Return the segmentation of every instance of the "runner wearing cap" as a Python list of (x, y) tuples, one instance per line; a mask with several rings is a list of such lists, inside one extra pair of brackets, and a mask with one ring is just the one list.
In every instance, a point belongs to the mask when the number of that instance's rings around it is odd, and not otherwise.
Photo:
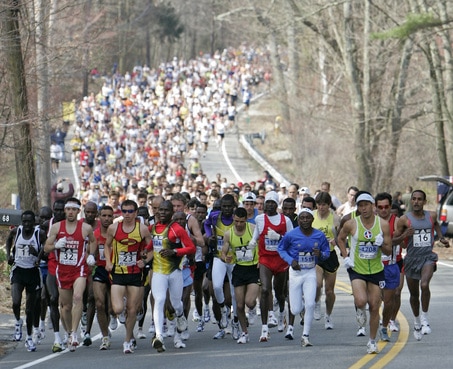
[[(277, 250), (278, 242), (285, 233), (293, 229), (292, 221), (287, 217), (277, 212), (279, 198), (275, 191), (270, 191), (265, 195), (264, 213), (257, 216), (255, 220), (256, 225), (250, 245), (255, 245), (258, 241), (259, 260), (260, 268), (261, 294), (260, 302), (262, 326), (262, 330), (260, 338), (260, 342), (267, 342), (269, 338), (269, 329), (268, 322), (274, 326), (277, 323), (279, 331), (284, 331), (283, 323), (285, 303), (285, 294), (286, 272), (288, 268), (288, 264), (280, 257)], [(272, 305), (272, 277), (274, 277), (274, 286), (275, 296), (278, 302), (280, 314), (278, 323), (273, 315)]]
[(327, 260), (330, 254), (329, 242), (323, 232), (312, 227), (314, 219), (314, 212), (308, 208), (303, 208), (299, 214), (298, 219), (299, 227), (288, 232), (278, 245), (278, 251), (280, 256), (292, 268), (289, 268), (289, 297), (292, 314), (296, 315), (300, 313), (305, 309), (303, 334), (301, 338), (301, 345), (304, 347), (312, 346), (309, 340), (309, 335), (314, 313), (317, 283), (316, 266), (318, 260)]
[(258, 209), (255, 208), (256, 200), (256, 195), (252, 192), (246, 192), (242, 197), (242, 203), (247, 213), (247, 222), (250, 223), (255, 224), (255, 219), (258, 214)]
[[(381, 291), (385, 286), (384, 268), (381, 259), (381, 254), (391, 255), (392, 250), (389, 223), (375, 215), (374, 198), (368, 193), (362, 193), (356, 200), (358, 210), (360, 214), (358, 217), (348, 220), (341, 229), (337, 241), (339, 247), (344, 258), (344, 264), (347, 269), (350, 278), (355, 304), (357, 308), (356, 314), (359, 325), (364, 326), (367, 318), (365, 309), (368, 302), (370, 317), (370, 335), (366, 351), (371, 354), (379, 353), (376, 341), (376, 336), (379, 324), (379, 308), (381, 304)], [(346, 238), (351, 234), (350, 251), (349, 257), (346, 248)]]

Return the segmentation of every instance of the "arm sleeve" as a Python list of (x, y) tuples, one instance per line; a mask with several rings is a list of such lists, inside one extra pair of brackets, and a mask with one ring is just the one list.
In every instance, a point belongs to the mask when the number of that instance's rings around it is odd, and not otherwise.
[(290, 237), (286, 236), (284, 236), (280, 241), (278, 245), (278, 252), (280, 256), (287, 264), (291, 265), (293, 260), (293, 259), (289, 253), (290, 243)]

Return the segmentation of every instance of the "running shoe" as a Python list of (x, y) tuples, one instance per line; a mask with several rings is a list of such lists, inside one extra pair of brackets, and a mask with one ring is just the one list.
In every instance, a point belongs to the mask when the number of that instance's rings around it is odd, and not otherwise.
[(146, 339), (146, 334), (143, 332), (142, 328), (139, 328), (137, 334), (137, 338), (140, 339)]
[(197, 332), (200, 332), (204, 331), (204, 326), (205, 322), (201, 319), (200, 319), (197, 326)]
[(431, 329), (428, 321), (425, 315), (422, 312), (421, 317), (421, 331), (423, 335), (427, 335), (431, 333)]
[(253, 325), (255, 324), (255, 320), (257, 315), (256, 307), (254, 308), (249, 310), (248, 315), (248, 323), (249, 325)]
[(359, 327), (357, 333), (357, 337), (367, 336), (366, 335), (366, 329), (363, 325), (362, 327)]
[(72, 333), (69, 340), (69, 350), (72, 352), (74, 352), (79, 345), (78, 338), (76, 333)]
[(236, 322), (235, 323), (233, 319), (231, 323), (232, 333), (232, 337), (234, 340), (238, 340), (239, 339), (240, 331), (239, 325), (239, 321)]
[(46, 336), (45, 331), (45, 325), (43, 325), (43, 326), (39, 328), (39, 337), (40, 341), (44, 340)]
[(331, 316), (325, 315), (325, 329), (328, 330), (332, 330), (334, 327), (334, 325), (330, 317)]
[(422, 332), (421, 327), (419, 326), (414, 326), (414, 338), (418, 341), (420, 341), (421, 340), (423, 335)]
[(213, 337), (213, 339), (223, 339), (225, 336), (225, 331), (224, 329), (220, 329)]
[(285, 327), (285, 321), (284, 323), (285, 318), (285, 314), (284, 312), (280, 312), (278, 318), (278, 331), (282, 333)]
[(188, 329), (189, 328), (185, 328), (187, 329), (180, 333), (181, 337), (181, 338), (183, 341), (187, 341), (190, 337), (190, 333)]
[(41, 334), (39, 328), (34, 328), (33, 330), (32, 339), (35, 345), (39, 345), (41, 342)]
[(156, 336), (152, 341), (152, 347), (156, 349), (159, 353), (163, 352), (166, 350), (165, 346), (163, 342), (163, 337), (161, 336)]
[(108, 350), (110, 347), (110, 342), (109, 337), (103, 337), (101, 341), (100, 350)]
[(136, 320), (137, 322), (141, 320), (144, 316), (144, 309), (142, 304), (142, 309), (138, 312), (137, 312), (136, 316)]
[(89, 333), (85, 333), (83, 341), (83, 346), (90, 346), (92, 344), (92, 340), (90, 335)]
[(82, 311), (81, 321), (81, 325), (83, 326), (87, 326), (87, 313), (85, 310), (83, 313)]
[(365, 326), (367, 319), (365, 310), (357, 308), (356, 313), (356, 318), (359, 325), (360, 326), (362, 327)]
[(125, 324), (126, 322), (126, 310), (123, 310), (119, 316), (118, 315), (118, 319), (121, 324)]
[(63, 350), (62, 344), (59, 342), (54, 342), (53, 346), (52, 347), (52, 351), (53, 353), (62, 352)]
[(180, 333), (176, 333), (174, 339), (174, 347), (177, 348), (185, 348), (186, 346), (184, 342), (183, 344), (182, 338)]
[(288, 325), (286, 333), (285, 338), (289, 340), (293, 340), (294, 338), (294, 329), (292, 325)]
[(398, 326), (397, 326), (395, 321), (394, 320), (390, 320), (389, 323), (389, 328), (391, 332), (398, 332), (399, 330)]
[(244, 344), (248, 342), (249, 342), (249, 336), (248, 334), (243, 332), (237, 341), (238, 344)]
[(305, 311), (302, 311), (300, 314), (300, 319), (301, 317), (300, 324), (302, 326), (304, 326), (304, 317)]
[(136, 338), (131, 338), (129, 342), (132, 349), (134, 352), (137, 348), (137, 343), (135, 339)]
[(169, 337), (173, 337), (175, 333), (176, 328), (176, 324), (175, 320), (169, 320), (167, 325), (167, 329), (166, 336)]
[(304, 347), (308, 347), (312, 346), (311, 342), (309, 340), (309, 336), (307, 335), (303, 335), (301, 338), (301, 346)]
[(118, 327), (118, 321), (116, 317), (111, 315), (110, 317), (109, 328), (111, 331), (115, 331)]
[(278, 321), (276, 317), (275, 316), (273, 311), (269, 311), (268, 316), (268, 324), (267, 324), (269, 328), (273, 328), (278, 326)]
[(149, 333), (154, 334), (155, 332), (155, 327), (154, 320), (152, 320), (150, 324), (150, 326), (148, 330)]
[(375, 354), (379, 353), (379, 351), (376, 342), (370, 340), (367, 344), (367, 353), (370, 354)]
[(203, 319), (205, 323), (209, 322), (211, 318), (210, 315), (210, 310), (209, 305), (205, 305), (203, 311)]
[(383, 341), (390, 342), (390, 338), (388, 334), (388, 329), (386, 327), (382, 327), (380, 330), (380, 334), (382, 342)]
[(196, 309), (194, 309), (193, 312), (192, 317), (192, 321), (195, 322), (199, 322), (201, 318)]
[(314, 315), (314, 319), (316, 320), (320, 320), (322, 316), (321, 309), (321, 303), (320, 301), (315, 303)]
[(228, 311), (226, 306), (223, 306), (221, 309), (221, 314), (220, 325), (222, 329), (227, 328), (228, 324)]
[(23, 321), (22, 319), (19, 319), (15, 324), (14, 341), (21, 341), (22, 337), (22, 333)]
[(188, 323), (186, 318), (183, 313), (181, 315), (177, 317), (176, 321), (176, 325), (178, 333), (181, 333), (185, 331), (188, 327)]
[(269, 330), (268, 332), (268, 327), (264, 327), (263, 325), (261, 335), (259, 339), (259, 342), (266, 342), (270, 339)]
[(30, 337), (26, 339), (25, 343), (25, 347), (26, 347), (28, 352), (32, 352), (36, 351), (36, 348), (35, 343), (34, 343), (32, 338)]
[(133, 353), (133, 350), (131, 346), (130, 342), (125, 341), (124, 343), (123, 341), (123, 353), (125, 354), (129, 354)]

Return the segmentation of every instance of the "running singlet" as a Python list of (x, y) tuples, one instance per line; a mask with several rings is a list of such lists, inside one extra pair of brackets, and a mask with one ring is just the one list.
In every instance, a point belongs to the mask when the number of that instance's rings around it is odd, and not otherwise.
[(419, 219), (413, 216), (412, 212), (406, 213), (406, 215), (409, 221), (409, 226), (414, 228), (414, 232), (413, 236), (408, 238), (407, 248), (407, 252), (406, 257), (423, 257), (431, 254), (432, 253), (434, 238), (434, 225), (429, 211), (424, 211), (424, 219)]
[[(392, 253), (393, 254), (389, 255), (382, 254), (382, 262), (386, 265), (395, 264), (401, 260), (402, 258), (402, 250), (400, 246), (401, 245), (393, 245), (392, 248)], [(393, 238), (393, 236), (395, 229), (396, 216), (395, 214), (391, 214), (389, 221), (390, 231), (390, 237)]]
[(119, 222), (113, 239), (112, 252), (112, 260), (113, 266), (112, 273), (121, 274), (137, 274), (143, 272), (137, 265), (137, 261), (141, 259), (141, 252), (143, 249), (143, 239), (140, 233), (140, 222), (136, 220), (134, 229), (129, 233), (123, 232), (123, 222)]
[(40, 229), (39, 226), (35, 226), (32, 236), (27, 240), (22, 236), (23, 226), (18, 226), (16, 236), (14, 242), (14, 262), (16, 266), (21, 268), (28, 269), (36, 267), (36, 263), (38, 259), (38, 256), (34, 256), (29, 252), (30, 248), (34, 248), (37, 255), (41, 249), (41, 245), (39, 237), (39, 233)]
[[(328, 240), (331, 240), (335, 238), (334, 216), (332, 212), (330, 210), (328, 217), (324, 219), (320, 219), (317, 210), (315, 210), (314, 213), (314, 220), (312, 224), (312, 227), (319, 230), (324, 233), (324, 234)], [(330, 244), (330, 251), (334, 251), (334, 245)]]
[(268, 257), (276, 257), (280, 258), (277, 249), (279, 240), (272, 240), (267, 237), (268, 228), (272, 229), (277, 233), (281, 235), (285, 234), (287, 229), (285, 216), (282, 214), (280, 214), (281, 219), (279, 225), (273, 225), (269, 220), (268, 216), (264, 213), (264, 227), (259, 237), (259, 241), (258, 245), (259, 249), (259, 258)]
[(246, 223), (246, 229), (243, 235), (239, 236), (235, 234), (233, 227), (230, 231), (230, 236), (229, 243), (233, 253), (233, 263), (243, 266), (247, 266), (256, 265), (258, 262), (258, 253), (256, 247), (252, 249), (247, 249), (248, 244), (252, 238), (253, 233), (250, 227), (250, 223)]
[(226, 231), (232, 228), (233, 224), (232, 222), (230, 225), (226, 225), (222, 222), (221, 217), (222, 214), (220, 213), (217, 219), (215, 227), (215, 233), (217, 240), (217, 251), (214, 255), (214, 257), (220, 257), (221, 251), (223, 247), (223, 237)]
[(83, 220), (78, 220), (74, 233), (69, 234), (66, 229), (66, 221), (59, 222), (60, 226), (59, 231), (57, 235), (56, 240), (66, 237), (66, 245), (64, 248), (55, 250), (56, 252), (56, 259), (58, 263), (57, 270), (58, 273), (62, 273), (69, 272), (75, 268), (86, 268), (86, 242), (83, 236), (82, 227), (83, 229)]
[(380, 225), (380, 218), (376, 216), (374, 224), (369, 230), (365, 228), (362, 223), (360, 217), (355, 218), (356, 226), (356, 231), (351, 240), (350, 256), (354, 264), (353, 270), (357, 273), (365, 275), (369, 275), (378, 273), (382, 271), (384, 267), (381, 261), (381, 247), (374, 244), (377, 235), (382, 233)]
[[(171, 223), (167, 226), (159, 223), (152, 227), (151, 234), (153, 242), (153, 272), (159, 273), (167, 275), (178, 269), (181, 269), (181, 263), (182, 257), (175, 256), (171, 257), (161, 257), (160, 251), (164, 249), (172, 249), (182, 247), (181, 242), (176, 233), (172, 227), (172, 225), (176, 223)], [(170, 241), (170, 238), (175, 241), (174, 242)]]
[(97, 242), (98, 248), (98, 253), (96, 263), (97, 266), (100, 266), (105, 267), (106, 265), (104, 250), (104, 246), (105, 244), (106, 238), (102, 236), (100, 227), (99, 229), (98, 227), (94, 232), (94, 236)]

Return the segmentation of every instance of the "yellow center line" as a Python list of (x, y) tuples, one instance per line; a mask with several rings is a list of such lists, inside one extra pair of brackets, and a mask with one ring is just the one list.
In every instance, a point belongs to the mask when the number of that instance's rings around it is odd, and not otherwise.
[[(348, 369), (359, 369), (364, 367), (368, 363), (375, 358), (379, 358), (378, 361), (371, 366), (370, 369), (378, 369), (384, 367), (395, 358), (404, 347), (408, 341), (409, 333), (409, 325), (404, 315), (400, 311), (397, 316), (400, 326), (400, 330), (397, 341), (393, 344), (389, 351), (383, 356), (379, 356), (368, 354), (364, 356), (350, 367)], [(340, 290), (352, 294), (352, 290), (351, 285), (337, 280), (335, 287)], [(380, 353), (387, 346), (388, 342), (382, 342), (378, 342), (378, 346)], [(388, 333), (391, 335), (391, 332)]]

